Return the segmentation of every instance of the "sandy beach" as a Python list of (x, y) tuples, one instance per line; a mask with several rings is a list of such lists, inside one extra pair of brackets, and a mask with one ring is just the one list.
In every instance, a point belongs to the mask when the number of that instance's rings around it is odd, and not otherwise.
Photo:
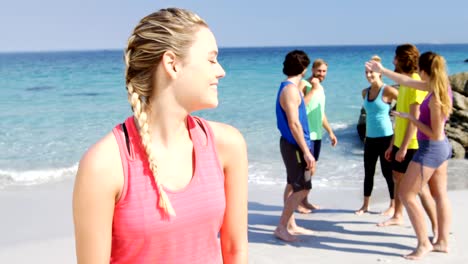
[[(345, 261), (352, 263), (408, 263), (401, 256), (411, 251), (416, 243), (414, 232), (407, 217), (403, 226), (379, 228), (375, 224), (387, 218), (377, 214), (387, 206), (386, 193), (376, 189), (371, 204), (372, 213), (358, 216), (353, 213), (361, 204), (361, 190), (339, 190), (315, 189), (309, 199), (324, 208), (308, 215), (296, 214), (298, 225), (314, 230), (314, 235), (303, 235), (300, 242), (292, 243), (285, 243), (275, 238), (272, 233), (278, 221), (282, 208), (282, 196), (283, 186), (250, 184), (249, 191), (249, 263), (288, 263), (292, 261), (296, 263), (341, 263)], [(74, 248), (73, 228), (71, 204), (72, 179), (58, 183), (15, 190), (1, 190), (0, 195), (0, 207), (2, 211), (0, 230), (0, 263), (76, 263)], [(468, 200), (468, 190), (456, 190), (448, 192), (453, 208), (453, 221), (450, 242), (450, 254), (431, 253), (418, 263), (468, 263), (468, 251), (464, 250), (468, 244), (468, 234), (466, 226), (468, 215), (463, 204)]]

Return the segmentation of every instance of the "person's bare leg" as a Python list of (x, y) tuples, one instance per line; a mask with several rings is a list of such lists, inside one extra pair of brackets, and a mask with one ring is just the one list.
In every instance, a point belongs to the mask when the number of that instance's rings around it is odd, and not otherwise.
[(421, 167), (422, 164), (411, 161), (406, 172), (406, 173), (401, 182), (399, 196), (406, 209), (417, 237), (418, 243), (416, 248), (409, 254), (404, 256), (406, 259), (415, 260), (419, 259), (434, 249), (428, 237), (427, 232), (423, 209), (417, 199), (417, 195), (421, 192), (421, 187), (426, 186), (428, 181), (435, 170), (428, 167)]
[(283, 204), (285, 204), (287, 199), (293, 192), (292, 185), (290, 184), (286, 184), (283, 196)]
[(313, 204), (309, 202), (307, 197), (302, 201), (301, 205), (305, 208), (314, 211), (312, 210), (316, 210), (320, 209), (320, 206), (319, 206), (315, 204)]
[(299, 204), (297, 208), (297, 210), (298, 212), (303, 214), (307, 214), (312, 212), (312, 209), (310, 209), (307, 207), (308, 201), (308, 197), (306, 196)]
[(294, 192), (286, 199), (282, 214), (280, 218), (280, 222), (274, 232), (274, 235), (280, 239), (288, 242), (292, 242), (297, 241), (297, 237), (288, 232), (288, 226), (296, 226), (293, 216), (294, 211), (297, 207), (297, 206), (303, 199), (308, 193), (307, 189), (302, 191)]
[[(320, 209), (320, 206), (313, 204), (308, 201), (308, 194), (302, 201), (298, 207), (298, 211), (300, 211), (300, 210), (305, 212), (308, 213), (313, 212), (311, 211), (316, 210)], [(315, 173), (315, 166), (311, 172), (311, 176), (313, 176)], [(309, 191), (310, 193), (310, 190)]]
[(419, 195), (423, 207), (429, 218), (431, 222), (433, 234), (432, 243), (436, 243), (438, 239), (438, 225), (436, 208), (436, 204), (430, 190), (429, 191), (429, 187), (427, 184), (423, 186), (421, 191)]
[(370, 197), (366, 197), (365, 195), (364, 199), (363, 204), (360, 209), (359, 209), (356, 211), (355, 212), (356, 215), (361, 215), (369, 211), (369, 203)]
[(403, 224), (403, 205), (400, 200), (399, 195), (399, 193), (400, 183), (404, 175), (404, 174), (394, 171), (393, 170), (394, 188), (394, 196), (395, 194), (394, 203), (395, 206), (393, 216), (385, 221), (377, 224), (379, 227), (395, 225), (399, 225)]
[[(288, 223), (287, 227), (288, 231), (292, 234), (297, 234), (295, 235), (302, 234), (307, 234), (309, 235), (314, 233), (312, 230), (301, 227), (296, 224), (295, 218), (294, 214), (292, 214)], [(309, 195), (310, 190), (305, 190), (306, 194), (305, 196), (307, 199), (308, 193)], [(299, 209), (300, 203), (303, 201), (301, 201), (298, 206)]]
[(395, 199), (391, 199), (390, 202), (389, 207), (384, 211), (380, 213), (380, 215), (385, 216), (390, 216), (394, 214), (395, 210)]
[(437, 168), (429, 182), (429, 186), (435, 200), (436, 204), (438, 220), (438, 231), (439, 237), (437, 241), (433, 244), (433, 251), (447, 253), (449, 252), (448, 241), (452, 215), (450, 202), (448, 198), (447, 191), (447, 161)]

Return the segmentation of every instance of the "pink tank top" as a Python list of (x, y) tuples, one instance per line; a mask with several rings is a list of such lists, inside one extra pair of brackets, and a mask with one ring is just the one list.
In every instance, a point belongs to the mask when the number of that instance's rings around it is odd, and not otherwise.
[(116, 126), (113, 131), (119, 146), (125, 180), (121, 196), (115, 207), (113, 220), (112, 233), (111, 263), (222, 263), (222, 258), (220, 244), (218, 236), (223, 220), (225, 209), (224, 175), (217, 156), (214, 139), (211, 129), (207, 122), (200, 118), (188, 116), (187, 122), (194, 149), (193, 161), (194, 165), (194, 171), (191, 181), (184, 189), (176, 191), (165, 190), (176, 213), (168, 220), (164, 216), (164, 212), (157, 206), (158, 198), (158, 192), (137, 130), (132, 116), (126, 119), (125, 126), (128, 132), (128, 150), (122, 125)]

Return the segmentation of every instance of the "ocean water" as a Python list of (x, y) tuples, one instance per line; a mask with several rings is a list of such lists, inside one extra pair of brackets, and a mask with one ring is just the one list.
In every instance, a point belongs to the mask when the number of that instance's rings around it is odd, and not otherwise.
[[(15, 53), (0, 53), (0, 189), (27, 186), (34, 188), (51, 182), (74, 179), (79, 159), (86, 149), (131, 114), (130, 107), (126, 99), (122, 51), (76, 51), (71, 52)], [(248, 144), (249, 164), (249, 183), (263, 185), (284, 184), (285, 173), (279, 150), (279, 134), (276, 128), (275, 111), (275, 97), (280, 82), (285, 78), (282, 74), (282, 63), (286, 53), (295, 48), (304, 49), (312, 59), (323, 58), (329, 65), (327, 77), (323, 84), (327, 98), (326, 114), (339, 140), (338, 147), (332, 148), (325, 134), (317, 172), (313, 179), (314, 185), (326, 188), (361, 188), (363, 175), (362, 155), (363, 151), (355, 128), (362, 103), (360, 91), (368, 85), (364, 75), (364, 64), (374, 53), (382, 57), (384, 66), (391, 68), (395, 45), (383, 46), (335, 46), (301, 47), (235, 48), (220, 48), (219, 60), (228, 74), (220, 81), (218, 94), (220, 102), (218, 108), (194, 113), (205, 118), (231, 124), (242, 132)], [(421, 52), (432, 50), (446, 57), (450, 74), (467, 71), (468, 45), (422, 45), (417, 45)], [(462, 175), (468, 168), (468, 161), (461, 160), (450, 163), (451, 174)], [(452, 188), (468, 187), (466, 182), (457, 178), (453, 180)], [(376, 175), (376, 185), (383, 185), (383, 178)]]

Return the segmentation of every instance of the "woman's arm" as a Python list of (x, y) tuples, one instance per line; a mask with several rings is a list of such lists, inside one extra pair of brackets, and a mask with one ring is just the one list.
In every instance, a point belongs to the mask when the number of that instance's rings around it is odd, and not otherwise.
[(420, 90), (428, 91), (428, 87), (426, 82), (425, 81), (412, 79), (411, 77), (389, 70), (383, 67), (379, 62), (373, 61), (368, 61), (370, 62), (366, 62), (366, 68), (369, 70), (380, 73), (398, 83), (399, 84), (411, 87)]
[(74, 219), (77, 263), (84, 263), (88, 264), (99, 263), (109, 263), (111, 250), (112, 226), (113, 216), (115, 203), (118, 196), (123, 185), (123, 171), (120, 158), (119, 151), (116, 141), (112, 133), (111, 133), (95, 145), (91, 147), (83, 157), (80, 162), (75, 182), (73, 196), (73, 215)]
[(219, 159), (224, 171), (225, 183), (226, 209), (221, 229), (220, 236), (223, 259), (223, 263), (230, 264), (230, 263), (243, 264), (248, 263), (248, 236), (247, 232), (248, 214), (248, 169), (247, 148), (243, 137), (239, 131), (231, 126), (219, 123), (209, 122), (214, 131)]
[(396, 101), (398, 96), (398, 91), (396, 88), (387, 85), (387, 86), (384, 87), (384, 92), (383, 96), (385, 100), (385, 102), (390, 103), (392, 103), (392, 101)]
[(409, 120), (422, 132), (432, 140), (439, 140), (443, 139), (444, 134), (443, 133), (444, 129), (445, 121), (441, 108), (440, 104), (437, 104), (434, 98), (430, 99), (429, 106), (431, 117), (431, 126), (424, 124), (417, 119), (413, 116), (406, 113), (402, 113), (394, 111), (392, 111), (393, 114)]

